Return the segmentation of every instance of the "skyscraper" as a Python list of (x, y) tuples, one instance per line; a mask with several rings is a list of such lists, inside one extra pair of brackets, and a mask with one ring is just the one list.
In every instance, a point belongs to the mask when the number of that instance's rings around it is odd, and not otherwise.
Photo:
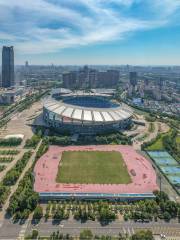
[(132, 72), (128, 73), (131, 75), (129, 75), (130, 79), (130, 83), (134, 88), (137, 84), (137, 72)]
[(14, 51), (12, 46), (10, 47), (3, 46), (2, 55), (2, 87), (7, 88), (13, 86), (14, 86)]
[(89, 68), (87, 67), (89, 66), (84, 66), (86, 67), (81, 68), (77, 71), (72, 71), (68, 73), (64, 73), (63, 76), (63, 87), (72, 89), (75, 88), (79, 89), (96, 88), (116, 88), (120, 77), (120, 74), (118, 70), (109, 70), (101, 72), (95, 69)]
[(158, 82), (159, 90), (162, 90), (163, 86), (164, 82), (163, 84), (163, 79), (164, 78), (160, 77)]
[(25, 67), (28, 67), (29, 65), (28, 61), (25, 62)]

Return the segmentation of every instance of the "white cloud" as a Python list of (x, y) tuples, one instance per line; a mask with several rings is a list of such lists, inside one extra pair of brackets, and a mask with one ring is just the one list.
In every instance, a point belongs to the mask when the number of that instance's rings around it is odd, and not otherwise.
[[(162, 13), (162, 17), (167, 17), (172, 14), (178, 9), (180, 9), (180, 0), (157, 0), (155, 1), (153, 6), (156, 11), (160, 16)], [(159, 11), (160, 10), (162, 11)]]
[[(180, 6), (180, 0), (63, 0), (59, 1), (51, 0), (0, 0), (0, 19), (1, 23), (0, 30), (0, 41), (9, 44), (14, 45), (19, 52), (26, 53), (34, 53), (55, 52), (61, 49), (76, 46), (92, 44), (125, 38), (129, 32), (130, 33), (141, 30), (146, 30), (158, 27), (163, 26), (169, 22), (165, 17), (172, 15)], [(145, 20), (142, 16), (134, 17), (131, 16), (132, 10), (135, 3), (143, 6), (144, 2), (156, 15), (156, 17), (149, 16), (150, 20)], [(130, 9), (126, 17), (121, 10), (122, 5), (125, 8)], [(112, 3), (118, 4), (118, 9), (114, 9), (109, 5)], [(161, 10), (161, 15), (159, 14), (158, 10)]]

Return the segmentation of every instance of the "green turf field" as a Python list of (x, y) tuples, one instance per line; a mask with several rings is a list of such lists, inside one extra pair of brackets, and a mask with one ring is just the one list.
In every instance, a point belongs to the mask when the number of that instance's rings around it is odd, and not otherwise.
[(66, 183), (76, 183), (109, 184), (127, 184), (131, 182), (131, 178), (130, 177), (126, 166), (121, 154), (118, 152), (110, 152), (90, 151), (92, 152), (86, 151), (72, 151), (67, 152), (63, 152), (59, 167), (58, 173), (56, 179), (57, 182)]

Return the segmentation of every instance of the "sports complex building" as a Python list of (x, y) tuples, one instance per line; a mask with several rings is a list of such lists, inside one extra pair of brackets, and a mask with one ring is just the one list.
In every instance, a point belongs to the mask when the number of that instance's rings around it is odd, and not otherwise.
[(57, 93), (53, 95), (44, 102), (43, 111), (43, 118), (46, 124), (50, 127), (54, 128), (59, 131), (68, 131), (74, 134), (76, 133), (81, 134), (93, 134), (107, 132), (105, 131), (120, 130), (126, 128), (132, 123), (132, 111), (126, 105), (120, 104), (113, 100), (111, 95), (98, 93), (86, 93), (78, 92), (74, 93), (70, 92), (65, 93), (67, 94), (59, 94)]
[[(48, 150), (36, 163), (34, 170), (34, 191), (39, 194), (40, 199), (44, 200), (73, 199), (84, 199), (86, 200), (105, 199), (125, 201), (132, 201), (146, 198), (150, 199), (155, 197), (153, 191), (158, 189), (156, 174), (150, 162), (134, 150), (132, 146), (116, 145), (65, 146), (53, 146), (51, 145)], [(59, 132), (68, 131), (73, 134), (77, 134), (88, 135), (105, 133), (109, 131), (118, 131), (126, 128), (132, 124), (132, 111), (129, 107), (114, 100), (111, 93), (97, 91), (88, 93), (80, 91), (74, 93), (69, 90), (62, 90), (55, 89), (49, 98), (44, 101), (43, 110), (43, 119), (47, 126), (54, 129)]]

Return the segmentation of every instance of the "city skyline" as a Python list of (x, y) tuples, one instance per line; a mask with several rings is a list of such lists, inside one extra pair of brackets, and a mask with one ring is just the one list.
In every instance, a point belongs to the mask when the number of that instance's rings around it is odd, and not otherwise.
[(180, 15), (180, 0), (113, 0), (109, 1), (101, 0), (67, 0), (58, 1), (52, 0), (38, 0), (34, 2), (27, 0), (25, 5), (23, 0), (16, 1), (14, 0), (8, 1), (0, 0), (0, 19), (1, 23), (0, 32), (0, 37), (1, 47), (4, 45), (13, 45), (15, 49), (15, 64), (23, 64), (27, 60), (32, 64), (56, 64), (60, 65), (107, 64), (119, 65), (123, 64), (140, 65), (180, 65), (179, 57), (180, 53), (179, 43), (180, 37), (179, 25)]

